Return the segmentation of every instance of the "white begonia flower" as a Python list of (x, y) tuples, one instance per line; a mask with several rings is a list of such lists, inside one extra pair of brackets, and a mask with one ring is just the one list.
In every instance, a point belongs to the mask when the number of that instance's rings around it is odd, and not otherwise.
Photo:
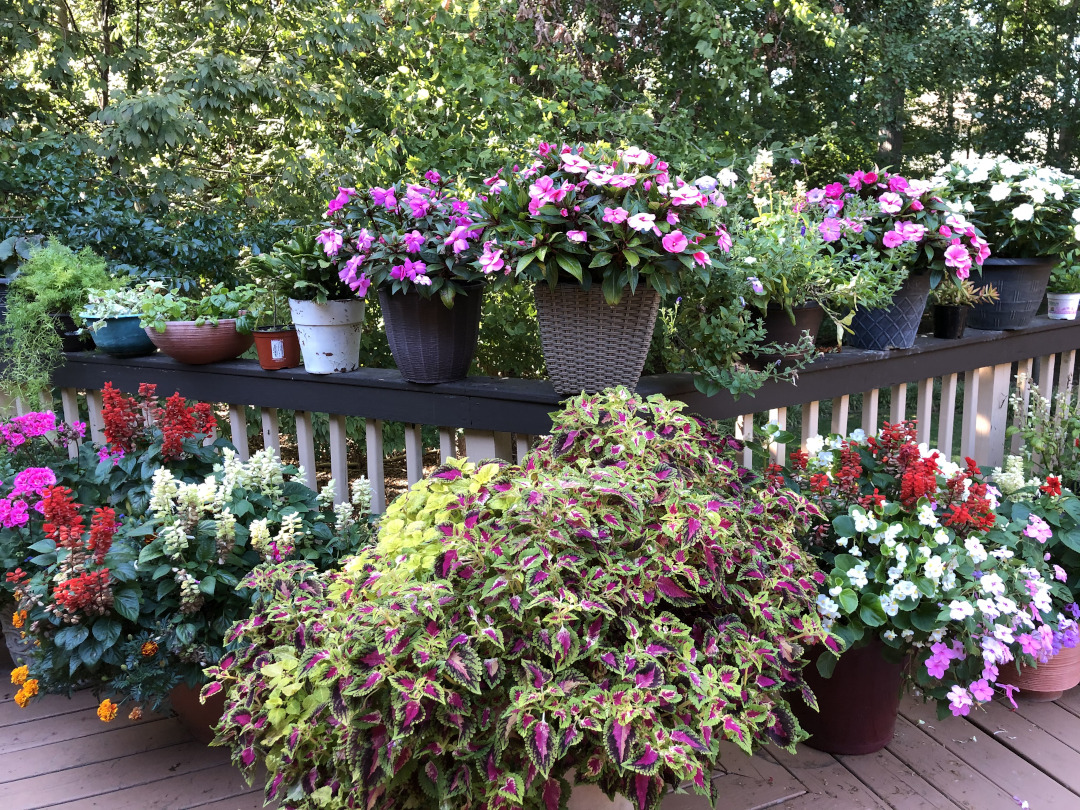
[(732, 187), (738, 183), (738, 175), (730, 168), (725, 168), (718, 172), (716, 179), (718, 183), (723, 186), (728, 188)]
[(892, 630), (887, 630), (882, 633), (882, 638), (887, 641), (891, 641), (896, 639), (896, 633)]
[(939, 470), (943, 476), (947, 479), (951, 478), (960, 472), (960, 467), (956, 463), (942, 460), (939, 465)]
[(910, 640), (914, 635), (914, 631), (910, 629), (905, 629), (901, 631), (901, 637), (906, 640)]
[(834, 459), (833, 453), (828, 451), (822, 451), (817, 454), (816, 458), (819, 464), (826, 467), (831, 466)]
[(940, 642), (944, 636), (945, 628), (941, 628), (937, 628), (930, 634), (929, 639), (932, 643)]
[(916, 585), (912, 582), (908, 580), (904, 580), (894, 585), (890, 593), (890, 597), (897, 602), (901, 601), (906, 598), (918, 598), (920, 593)]
[(853, 545), (853, 546), (850, 550), (850, 555), (857, 557), (862, 557), (862, 551), (858, 547)]
[(928, 559), (924, 566), (925, 575), (930, 579), (936, 581), (942, 577), (945, 571), (943, 563), (939, 556), (935, 555)]
[(985, 549), (976, 537), (968, 537), (964, 542), (965, 547), (972, 559), (973, 563), (978, 564), (984, 562), (988, 559), (988, 555)]
[(1072, 214), (1072, 218), (1075, 222), (1080, 223), (1080, 208), (1078, 208), (1073, 210)]
[(956, 584), (956, 575), (954, 570), (947, 569), (945, 574), (942, 578), (941, 583), (942, 588), (947, 591), (953, 589)]
[(849, 435), (850, 440), (857, 443), (864, 443), (868, 435), (860, 428), (851, 432), (850, 437)]
[(824, 438), (819, 435), (815, 435), (808, 438), (806, 442), (805, 449), (808, 455), (815, 455), (824, 449)]
[(894, 600), (887, 595), (882, 595), (880, 598), (880, 603), (887, 616), (894, 617), (899, 613), (899, 606)]
[(887, 572), (888, 578), (888, 584), (892, 584), (900, 580), (903, 576), (905, 572), (905, 567), (901, 565), (899, 566), (894, 566), (889, 568)]
[(843, 439), (840, 437), (835, 435), (828, 438), (828, 447), (832, 450), (838, 450), (842, 448), (843, 444)]
[(1080, 241), (1080, 224), (1074, 225), (1074, 238), (1076, 241)]
[(999, 202), (1007, 198), (1010, 194), (1011, 188), (1008, 183), (998, 183), (991, 187), (989, 194), (990, 198), (995, 202)]
[(835, 597), (839, 596), (843, 589), (841, 585), (836, 585), (829, 589), (830, 596)]
[(851, 513), (856, 531), (863, 533), (874, 532), (878, 526), (878, 522), (871, 516), (861, 511), (854, 511)]
[(931, 550), (926, 546), (919, 546), (917, 550), (917, 560), (923, 562), (929, 559), (931, 555)]
[(1030, 221), (1034, 215), (1034, 207), (1028, 203), (1024, 203), (1012, 209), (1011, 214), (1014, 219), (1018, 221)]
[(948, 534), (944, 528), (939, 528), (933, 533), (932, 540), (935, 545), (947, 545), (951, 542)]
[(846, 537), (838, 537), (836, 540), (836, 544), (841, 547), (846, 548), (850, 539)]
[(885, 531), (885, 535), (888, 541), (893, 542), (897, 539), (902, 532), (904, 527), (902, 523), (892, 523)]
[(847, 573), (848, 578), (852, 585), (856, 589), (860, 589), (864, 587), (868, 584), (868, 579), (865, 572), (865, 563), (862, 563), (850, 569)]
[(840, 616), (838, 603), (823, 594), (819, 594), (817, 598), (817, 606), (819, 614), (828, 619), (836, 620)]

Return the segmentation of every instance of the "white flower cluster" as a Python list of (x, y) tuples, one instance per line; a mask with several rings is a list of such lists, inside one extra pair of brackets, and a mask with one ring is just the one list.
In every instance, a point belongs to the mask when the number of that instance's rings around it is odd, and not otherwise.
[[(1033, 500), (1042, 482), (1037, 478), (1025, 479), (1024, 472), (1024, 461), (1020, 456), (1008, 455), (1005, 460), (1003, 467), (993, 469), (991, 476), (1000, 489), (1003, 495), (1015, 501)], [(1030, 491), (1020, 492), (1026, 488)]]

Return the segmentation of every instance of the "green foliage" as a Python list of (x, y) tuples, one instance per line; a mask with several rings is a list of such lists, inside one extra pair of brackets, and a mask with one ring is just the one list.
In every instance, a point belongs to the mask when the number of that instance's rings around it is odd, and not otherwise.
[(49, 384), (51, 371), (62, 363), (61, 338), (52, 318), (53, 313), (68, 313), (81, 324), (81, 311), (90, 290), (119, 286), (106, 271), (105, 262), (90, 249), (85, 248), (77, 253), (54, 239), (42, 246), (32, 249), (9, 288), (6, 317), (0, 331), (0, 343), (4, 346), (5, 362), (0, 378), (4, 390), (11, 395), (35, 396)]
[(1052, 271), (1047, 290), (1052, 293), (1080, 293), (1080, 250), (1072, 250), (1059, 255), (1058, 260)]
[[(555, 429), (519, 466), (444, 465), (386, 522), (378, 544), (325, 577), (297, 564), (262, 568), (246, 582), (265, 596), (252, 617), (232, 629), (237, 651), (212, 669), (204, 694), (230, 689), (216, 742), (231, 746), (235, 762), (250, 774), (261, 756), (268, 768), (267, 800), (285, 797), (305, 809), (386, 800), (398, 807), (454, 806), (504, 800), (509, 807), (562, 807), (568, 792), (567, 769), (576, 768), (576, 780), (631, 797), (642, 810), (657, 808), (667, 789), (686, 781), (715, 801), (710, 775), (724, 738), (749, 751), (769, 741), (790, 748), (804, 735), (787, 709), (786, 692), (800, 690), (804, 645), (829, 642), (813, 613), (816, 571), (789, 539), (812, 515), (803, 499), (763, 486), (735, 461), (739, 446), (661, 397), (642, 399), (620, 388), (600, 396), (575, 398), (555, 419)], [(387, 756), (400, 745), (410, 749), (411, 757)]]
[(355, 297), (353, 291), (339, 279), (334, 263), (316, 242), (316, 235), (306, 230), (297, 230), (286, 240), (277, 241), (269, 251), (249, 256), (245, 261), (274, 291), (283, 293), (286, 297), (298, 300), (311, 300), (321, 303), (331, 300), (351, 299)]
[(169, 321), (192, 321), (197, 325), (216, 325), (221, 319), (235, 319), (237, 331), (243, 333), (250, 332), (266, 306), (266, 292), (253, 285), (234, 285), (218, 284), (202, 292), (197, 290), (188, 296), (166, 288), (162, 285), (151, 283), (140, 302), (141, 325), (145, 328), (153, 328), (158, 332), (164, 332)]

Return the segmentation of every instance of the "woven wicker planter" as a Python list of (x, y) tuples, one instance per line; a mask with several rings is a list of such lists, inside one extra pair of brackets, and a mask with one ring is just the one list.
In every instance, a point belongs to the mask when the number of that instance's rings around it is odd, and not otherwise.
[(453, 308), (447, 308), (439, 297), (425, 298), (413, 290), (395, 294), (386, 288), (379, 288), (379, 299), (384, 319), (387, 338), (396, 364), (404, 379), (412, 383), (432, 384), (456, 381), (467, 377), (477, 343), (484, 285), (478, 283), (466, 287), (466, 294), (456, 296)]
[(557, 393), (571, 395), (596, 392), (614, 386), (636, 387), (647, 355), (659, 306), (659, 295), (655, 290), (640, 288), (632, 296), (626, 288), (619, 303), (613, 307), (607, 304), (599, 285), (593, 285), (587, 292), (575, 283), (560, 283), (553, 289), (543, 282), (533, 287), (542, 346), (548, 375)]

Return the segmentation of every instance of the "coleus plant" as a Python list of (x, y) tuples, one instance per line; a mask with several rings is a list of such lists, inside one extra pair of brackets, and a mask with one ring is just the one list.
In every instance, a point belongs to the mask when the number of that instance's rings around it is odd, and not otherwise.
[[(806, 645), (837, 645), (824, 629), (813, 605), (822, 576), (791, 538), (807, 529), (817, 513), (799, 495), (767, 485), (737, 464), (738, 444), (660, 396), (645, 399), (616, 388), (602, 395), (576, 397), (554, 419), (554, 429), (519, 466), (445, 464), (432, 478), (456, 484), (427, 509), (411, 509), (407, 555), (400, 525), (389, 539), (323, 577), (301, 564), (259, 568), (245, 583), (264, 596), (252, 617), (233, 628), (234, 651), (213, 668), (204, 696), (231, 686), (216, 742), (231, 746), (234, 760), (250, 777), (260, 756), (269, 770), (266, 797), (293, 808), (566, 808), (571, 768), (578, 783), (597, 783), (608, 796), (621, 792), (641, 810), (657, 809), (667, 789), (686, 783), (715, 802), (711, 771), (719, 761), (721, 740), (731, 740), (748, 752), (769, 741), (791, 749), (805, 735), (787, 708), (790, 693), (814, 702), (801, 677)], [(398, 574), (416, 556), (434, 563)]]

